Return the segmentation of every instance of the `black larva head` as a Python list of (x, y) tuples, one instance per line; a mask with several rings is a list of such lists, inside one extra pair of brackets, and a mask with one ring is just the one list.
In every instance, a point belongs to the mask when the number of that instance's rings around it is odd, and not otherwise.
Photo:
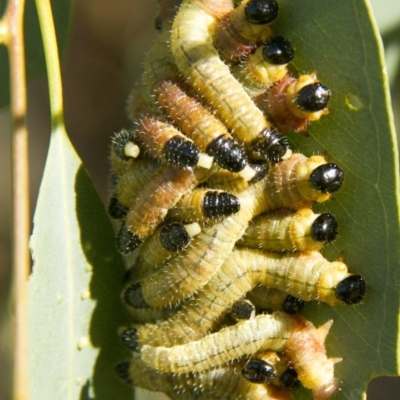
[(242, 376), (249, 382), (262, 384), (263, 383), (268, 383), (272, 381), (277, 375), (276, 371), (273, 365), (264, 360), (254, 358), (254, 359), (249, 360), (245, 366), (242, 370)]
[(286, 38), (281, 36), (277, 36), (269, 41), (263, 48), (262, 53), (264, 60), (271, 64), (278, 65), (288, 64), (294, 57), (294, 50), (292, 45), (290, 41)]
[(130, 158), (125, 155), (125, 147), (129, 142), (133, 140), (133, 134), (126, 130), (124, 129), (119, 132), (113, 134), (111, 138), (112, 146), (116, 155), (120, 158), (125, 161), (129, 159)]
[(366, 287), (365, 280), (361, 276), (357, 275), (351, 275), (340, 282), (337, 286), (335, 292), (335, 296), (342, 301), (347, 304), (356, 304), (363, 300), (365, 296), (366, 291)]
[(279, 383), (282, 388), (289, 390), (293, 390), (299, 387), (300, 385), (300, 380), (298, 379), (298, 375), (294, 368), (291, 367), (289, 368), (283, 372), (279, 379)]
[(108, 211), (111, 218), (116, 219), (124, 219), (129, 209), (129, 208), (125, 206), (121, 203), (119, 201), (116, 197), (112, 197), (110, 200)]
[(119, 232), (117, 236), (117, 247), (120, 252), (124, 254), (128, 254), (135, 250), (142, 242), (142, 241), (139, 236), (136, 235), (129, 231), (124, 222), (121, 227)]
[(252, 302), (246, 299), (242, 299), (237, 301), (233, 304), (231, 311), (231, 313), (236, 320), (246, 320), (250, 319), (254, 317), (256, 312), (256, 308)]
[(331, 91), (329, 89), (318, 82), (311, 84), (306, 86), (301, 89), (296, 96), (296, 103), (300, 110), (311, 112), (315, 112), (320, 111), (326, 108), (330, 99), (331, 95)]
[(132, 307), (137, 308), (149, 308), (149, 306), (143, 296), (143, 292), (140, 283), (135, 283), (126, 288), (126, 289), (123, 294), (123, 299), (126, 304)]
[(181, 250), (188, 245), (190, 241), (190, 237), (187, 231), (183, 225), (179, 223), (172, 223), (164, 226), (160, 233), (160, 241), (163, 247), (168, 250), (172, 252), (176, 252)]
[(251, 184), (253, 184), (259, 181), (265, 177), (268, 173), (269, 169), (269, 164), (266, 160), (261, 162), (252, 162), (249, 164), (256, 172), (255, 176), (248, 182)]
[(289, 314), (296, 314), (300, 312), (303, 308), (305, 303), (304, 301), (300, 299), (290, 295), (288, 295), (285, 299), (282, 306), (283, 311), (284, 311)]
[(276, 0), (250, 0), (246, 5), (244, 11), (245, 17), (247, 21), (253, 24), (265, 24), (269, 23), (273, 21), (277, 18), (279, 8)]
[(118, 364), (117, 365), (115, 369), (117, 375), (119, 379), (123, 380), (125, 383), (132, 384), (132, 379), (130, 376), (129, 370), (130, 368), (130, 364), (127, 360), (126, 362), (121, 362)]
[(344, 180), (344, 173), (336, 164), (332, 163), (328, 163), (322, 165), (318, 167), (311, 173), (310, 178), (310, 183), (312, 187), (318, 190), (323, 193), (333, 193), (337, 191), (341, 186)]
[(163, 153), (167, 161), (175, 165), (183, 167), (191, 167), (195, 166), (198, 162), (199, 158), (199, 151), (194, 143), (190, 141), (185, 141), (179, 136), (175, 136), (168, 140), (164, 147)]
[(204, 215), (208, 218), (216, 218), (224, 216), (228, 216), (236, 213), (240, 210), (240, 206), (239, 199), (235, 196), (231, 194), (226, 192), (209, 191), (204, 195), (203, 208)]
[(316, 219), (312, 225), (311, 230), (311, 235), (312, 239), (318, 242), (330, 242), (336, 239), (338, 232), (338, 224), (335, 218), (332, 214), (328, 213), (323, 213)]
[(138, 340), (137, 329), (133, 328), (129, 328), (122, 332), (120, 336), (121, 340), (126, 347), (131, 350), (134, 351), (138, 350)]
[(286, 153), (288, 149), (288, 143), (286, 137), (282, 135), (273, 129), (267, 128), (261, 131), (259, 136), (252, 144), (252, 148), (256, 151), (260, 153), (265, 157), (272, 162), (279, 162)]
[(247, 158), (244, 149), (237, 143), (234, 140), (226, 138), (222, 135), (210, 143), (207, 148), (206, 153), (214, 158), (216, 163), (221, 167), (229, 171), (234, 172), (238, 172), (242, 171), (245, 167), (247, 163)]

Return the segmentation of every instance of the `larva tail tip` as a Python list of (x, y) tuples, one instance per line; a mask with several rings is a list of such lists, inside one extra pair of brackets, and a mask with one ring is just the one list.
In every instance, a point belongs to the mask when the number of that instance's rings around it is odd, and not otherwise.
[(130, 328), (125, 328), (123, 331), (122, 328), (120, 334), (120, 338), (123, 344), (129, 349), (133, 351), (137, 351), (138, 349), (138, 340), (137, 329), (132, 327)]
[(334, 380), (330, 382), (312, 389), (312, 392), (314, 400), (326, 400), (330, 398), (337, 390), (339, 385), (339, 381), (335, 378)]
[(212, 166), (214, 158), (204, 153), (199, 153), (199, 157), (198, 159), (197, 166), (200, 167), (207, 169), (210, 169)]
[(239, 174), (245, 181), (249, 181), (256, 175), (257, 171), (252, 168), (248, 165), (246, 165), (243, 170), (239, 172)]

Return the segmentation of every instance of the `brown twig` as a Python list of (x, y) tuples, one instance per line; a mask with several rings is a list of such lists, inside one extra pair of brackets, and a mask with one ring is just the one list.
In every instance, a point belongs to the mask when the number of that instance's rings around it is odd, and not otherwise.
[(12, 150), (13, 240), (13, 263), (14, 267), (13, 276), (14, 310), (15, 317), (14, 322), (14, 359), (13, 400), (25, 400), (29, 398), (28, 392), (27, 343), (27, 280), (30, 270), (29, 238), (30, 230), (29, 193), (28, 132), (26, 124), (26, 114), (27, 106), (26, 89), (23, 20), (25, 5), (25, 0), (9, 0), (6, 11), (0, 25), (0, 42), (7, 45), (9, 51), (11, 98), (11, 108), (13, 129)]

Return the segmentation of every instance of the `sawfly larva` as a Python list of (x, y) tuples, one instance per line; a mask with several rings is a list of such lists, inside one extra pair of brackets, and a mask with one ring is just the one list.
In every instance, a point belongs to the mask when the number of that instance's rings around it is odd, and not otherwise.
[[(276, 289), (303, 301), (319, 300), (334, 306), (338, 305), (359, 303), (364, 298), (366, 289), (365, 282), (361, 276), (348, 273), (345, 264), (338, 262), (329, 262), (318, 252), (298, 253), (288, 254), (270, 253), (249, 249), (235, 249), (226, 259), (218, 272), (200, 292), (185, 302), (185, 307), (168, 320), (153, 324), (148, 324), (137, 327), (137, 348), (144, 344), (167, 345), (186, 343), (200, 338), (217, 327), (227, 313), (231, 311), (232, 305), (260, 284), (267, 287)], [(134, 300), (137, 307), (142, 297), (138, 297), (138, 288), (133, 286), (132, 300), (124, 293), (124, 299), (128, 306), (132, 306)], [(289, 297), (286, 311), (292, 312), (301, 307), (301, 303)]]
[(261, 400), (293, 400), (292, 395), (288, 392), (272, 385), (258, 385), (247, 381), (235, 371), (239, 366), (234, 363), (228, 367), (219, 368), (199, 373), (194, 373), (178, 375), (174, 374), (161, 373), (149, 367), (136, 355), (129, 361), (119, 363), (116, 369), (118, 377), (127, 383), (152, 391), (156, 391), (161, 389), (173, 400)]
[(295, 213), (285, 210), (281, 210), (275, 213), (262, 215), (253, 220), (250, 224), (242, 238), (238, 241), (237, 245), (246, 247), (255, 248), (271, 251), (299, 251), (320, 250), (324, 244), (335, 240), (338, 232), (338, 225), (334, 216), (328, 213), (320, 214), (314, 214), (311, 209), (301, 209)]
[(173, 122), (177, 126), (189, 137), (195, 142), (199, 149), (215, 159), (217, 164), (223, 168), (233, 172), (240, 172), (241, 175), (248, 180), (252, 178), (254, 174), (247, 165), (247, 157), (243, 148), (237, 143), (233, 139), (223, 124), (195, 98), (187, 94), (187, 90), (184, 90), (179, 84), (169, 81), (164, 81), (157, 84), (155, 89), (157, 101), (163, 109), (165, 113)]
[(254, 53), (249, 55), (242, 63), (232, 68), (232, 73), (242, 84), (244, 88), (251, 97), (255, 97), (285, 77), (288, 72), (287, 64), (294, 58), (294, 50), (289, 40), (282, 36), (278, 36), (269, 40), (263, 47), (259, 47)]
[(219, 366), (246, 355), (250, 355), (265, 349), (278, 351), (283, 349), (291, 335), (295, 326), (295, 321), (286, 314), (277, 312), (273, 314), (261, 314), (252, 319), (246, 320), (225, 328), (215, 333), (208, 335), (201, 339), (185, 344), (167, 348), (162, 346), (156, 347), (145, 345), (141, 348), (141, 358), (146, 364), (160, 372), (170, 372), (178, 374), (203, 371)]
[(145, 238), (151, 234), (162, 221), (166, 215), (169, 209), (175, 205), (183, 195), (187, 193), (208, 177), (213, 172), (202, 168), (190, 169), (179, 169), (167, 166), (165, 168), (161, 168), (152, 176), (132, 203), (126, 216), (123, 230), (120, 230), (118, 236), (119, 250), (123, 253), (128, 253), (134, 250), (134, 245), (126, 246), (122, 245), (127, 241), (131, 244), (137, 243), (138, 246)]
[(261, 111), (257, 108), (240, 83), (232, 76), (228, 67), (220, 60), (219, 55), (213, 44), (212, 36), (218, 18), (210, 12), (210, 6), (215, 2), (211, 0), (195, 1), (184, 0), (174, 21), (171, 36), (171, 48), (177, 67), (190, 84), (204, 99), (207, 104), (211, 106), (223, 123), (231, 130), (233, 135), (246, 144), (250, 144), (259, 137), (261, 131), (271, 126), (266, 119)]
[(319, 83), (315, 74), (303, 75), (297, 79), (287, 76), (280, 81), (270, 89), (255, 98), (255, 102), (274, 124), (280, 132), (285, 132), (289, 130), (300, 131), (304, 131), (309, 121), (316, 121), (329, 112), (327, 108), (331, 95), (331, 91), (326, 87)]
[(192, 167), (199, 166), (205, 168), (210, 168), (212, 164), (212, 157), (205, 155), (207, 154), (200, 153), (195, 143), (187, 138), (171, 125), (156, 118), (144, 116), (140, 119), (135, 136), (138, 142), (142, 145), (146, 152), (156, 158), (179, 167)]
[(195, 190), (188, 194), (183, 196), (173, 209), (168, 213), (168, 217), (172, 219), (187, 222), (194, 222), (192, 221), (203, 222), (212, 219), (218, 219), (222, 217), (226, 217), (236, 213), (240, 210), (240, 203), (237, 197), (227, 192), (222, 191), (218, 191), (200, 188)]
[(270, 289), (264, 286), (257, 286), (250, 291), (246, 294), (246, 298), (250, 300), (259, 311), (266, 311), (270, 312), (275, 311), (283, 311), (289, 314), (296, 314), (300, 312), (304, 306), (304, 301), (287, 294), (279, 290), (274, 289)]

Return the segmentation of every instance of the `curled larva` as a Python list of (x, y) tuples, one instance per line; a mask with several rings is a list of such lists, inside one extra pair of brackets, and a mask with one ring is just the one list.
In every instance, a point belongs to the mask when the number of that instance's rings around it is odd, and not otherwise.
[(177, 126), (189, 137), (196, 143), (200, 150), (213, 157), (217, 163), (221, 167), (233, 172), (239, 172), (248, 180), (254, 175), (247, 165), (247, 157), (243, 148), (237, 143), (233, 139), (221, 121), (219, 120), (196, 99), (188, 94), (181, 84), (169, 81), (164, 81), (157, 84), (155, 90), (157, 102), (158, 102), (166, 114), (173, 122)]
[(173, 25), (171, 36), (171, 48), (177, 66), (181, 73), (185, 76), (192, 87), (203, 97), (205, 102), (213, 108), (218, 116), (239, 140), (250, 145), (260, 134), (263, 129), (271, 127), (269, 123), (247, 94), (240, 83), (232, 76), (228, 67), (220, 59), (218, 53), (213, 44), (212, 36), (218, 18), (211, 13), (209, 7), (215, 2), (211, 0), (197, 1), (193, 2), (185, 0), (180, 8)]
[(170, 345), (182, 343), (198, 339), (217, 327), (227, 313), (231, 311), (232, 305), (254, 288), (261, 284), (267, 287), (273, 288), (295, 297), (287, 299), (286, 311), (295, 311), (300, 307), (297, 298), (305, 301), (314, 300), (320, 300), (332, 305), (355, 304), (361, 301), (365, 295), (365, 282), (362, 277), (348, 273), (345, 265), (340, 262), (329, 262), (318, 252), (298, 253), (283, 255), (275, 253), (269, 253), (248, 249), (235, 249), (228, 257), (214, 278), (193, 298), (185, 302), (185, 306), (167, 321), (137, 327), (137, 348), (146, 343), (154, 345)]
[(150, 116), (143, 116), (140, 120), (137, 129), (135, 133), (135, 137), (140, 145), (146, 150), (146, 152), (164, 162), (170, 163), (179, 167), (189, 167), (200, 166), (204, 168), (210, 168), (212, 164), (212, 157), (200, 152), (195, 143), (183, 135), (170, 124)]
[(303, 386), (312, 390), (314, 400), (325, 400), (329, 398), (336, 392), (339, 382), (334, 376), (334, 365), (342, 360), (341, 358), (328, 358), (326, 354), (326, 350), (324, 345), (325, 339), (332, 325), (332, 319), (316, 329), (312, 323), (303, 318), (299, 318), (292, 335), (286, 345), (286, 353), (292, 362), (294, 367)]
[(255, 98), (255, 102), (281, 132), (285, 132), (289, 130), (300, 131), (304, 131), (309, 121), (316, 121), (329, 112), (327, 108), (331, 95), (331, 91), (317, 80), (316, 73), (309, 75), (302, 75), (297, 79), (287, 76), (280, 81), (270, 89)]
[(138, 257), (133, 267), (135, 279), (142, 278), (154, 272), (161, 267), (163, 263), (174, 256), (188, 246), (193, 237), (197, 235), (202, 231), (198, 223), (193, 223), (184, 225), (177, 222), (165, 224), (157, 228), (153, 234), (147, 238), (140, 248)]
[(286, 37), (278, 36), (271, 39), (263, 46), (258, 48), (255, 53), (251, 54), (240, 64), (232, 68), (232, 73), (242, 84), (244, 88), (251, 97), (255, 97), (270, 87), (275, 83), (283, 79), (288, 72), (287, 64), (294, 58), (294, 50), (290, 42)]
[(202, 371), (217, 367), (246, 355), (253, 354), (260, 350), (268, 349), (278, 351), (283, 349), (291, 335), (295, 325), (295, 321), (285, 314), (277, 312), (276, 313), (259, 315), (252, 319), (246, 320), (225, 328), (215, 333), (210, 334), (199, 340), (182, 345), (170, 347), (153, 347), (145, 344), (141, 350), (141, 357), (146, 364), (160, 372), (169, 372), (180, 374)]
[(257, 286), (246, 294), (246, 298), (252, 302), (256, 308), (260, 311), (283, 311), (289, 314), (296, 314), (300, 312), (304, 306), (305, 303), (304, 300), (299, 299), (285, 293), (279, 290), (273, 289), (268, 288), (264, 286)]
[[(151, 234), (162, 221), (166, 215), (169, 209), (173, 207), (185, 193), (187, 193), (207, 178), (213, 172), (202, 168), (190, 169), (182, 169), (166, 166), (165, 168), (161, 168), (152, 176), (132, 203), (125, 219), (125, 223), (117, 236), (119, 250), (123, 253), (128, 253), (134, 250), (145, 238)], [(126, 242), (138, 244), (135, 246), (124, 246)]]
[(234, 364), (229, 367), (218, 368), (200, 373), (194, 373), (179, 375), (165, 373), (161, 373), (149, 367), (136, 355), (131, 360), (119, 363), (116, 369), (117, 374), (119, 378), (126, 382), (151, 391), (157, 390), (161, 390), (174, 400), (255, 400), (292, 400), (293, 398), (289, 392), (280, 389), (271, 385), (258, 385), (247, 381), (239, 374), (234, 370), (239, 367)]
[[(295, 208), (311, 207), (313, 201), (323, 201), (329, 199), (329, 192), (338, 189), (342, 181), (342, 172), (337, 166), (333, 167), (321, 157), (315, 156), (308, 158), (299, 154), (294, 154), (291, 158), (275, 165), (265, 178), (237, 195), (241, 206), (239, 212), (211, 226), (204, 227), (202, 232), (194, 238), (190, 246), (167, 264), (158, 272), (132, 285), (128, 284), (125, 288), (122, 296), (128, 307), (162, 307), (170, 303), (175, 304), (202, 288), (218, 270), (232, 250), (235, 242), (241, 237), (247, 227), (250, 220), (261, 213), (275, 209), (288, 207)], [(333, 169), (333, 173), (327, 175), (320, 172), (327, 166)], [(121, 235), (122, 242), (129, 242), (137, 237), (130, 235), (127, 239)], [(143, 211), (140, 215), (142, 220), (147, 216)], [(123, 232), (124, 236), (128, 230), (124, 228)], [(148, 223), (145, 228), (149, 229)]]
[(237, 197), (227, 192), (218, 190), (219, 191), (200, 188), (195, 190), (188, 194), (183, 196), (173, 209), (168, 213), (168, 217), (172, 219), (187, 222), (194, 222), (192, 221), (203, 222), (212, 219), (217, 219), (237, 213), (240, 209), (240, 203)]
[(295, 213), (285, 210), (281, 210), (271, 214), (265, 214), (258, 217), (252, 221), (245, 233), (236, 245), (262, 249), (270, 251), (299, 251), (320, 250), (324, 244), (335, 240), (338, 232), (338, 225), (334, 216), (328, 213), (320, 214), (314, 214), (311, 209), (301, 209)]

